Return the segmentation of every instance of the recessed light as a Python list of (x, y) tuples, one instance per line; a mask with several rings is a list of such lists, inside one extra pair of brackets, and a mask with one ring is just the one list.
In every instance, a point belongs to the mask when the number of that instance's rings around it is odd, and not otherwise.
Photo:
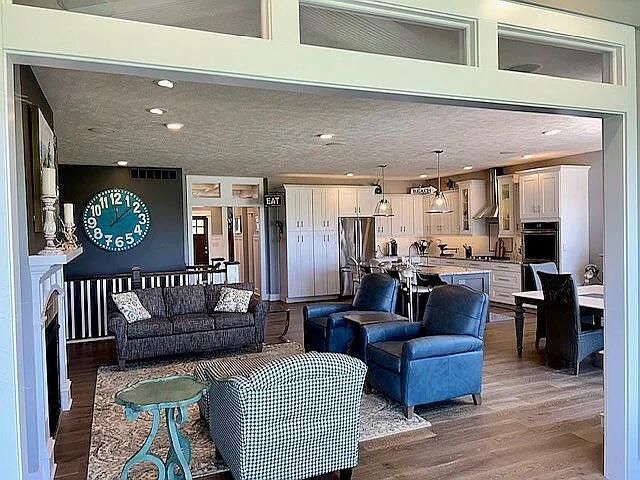
[(532, 154), (526, 154), (521, 156), (522, 159), (530, 159), (534, 158), (534, 155)]
[(160, 108), (155, 107), (147, 110), (149, 114), (150, 113), (156, 115), (163, 115), (165, 112), (166, 111)]
[(348, 177), (353, 177), (354, 175), (354, 173), (352, 172), (347, 172), (345, 175)]
[(464, 165), (463, 170), (469, 171), (467, 170), (472, 170), (473, 168), (473, 166), (469, 165), (465, 166)]
[(420, 178), (426, 178), (429, 176), (426, 174), (420, 174)]
[(553, 136), (557, 135), (561, 133), (561, 130), (557, 129), (552, 129), (543, 132), (542, 131), (543, 135), (549, 136)]
[(118, 161), (115, 163), (119, 166), (124, 167), (128, 165), (128, 162), (126, 161)]
[(156, 85), (157, 85), (164, 88), (168, 88), (170, 89), (174, 87), (174, 83), (171, 81), (167, 79), (162, 79), (157, 81), (156, 80)]
[(334, 134), (330, 133), (322, 133), (317, 135), (320, 139), (324, 140), (328, 140), (333, 138), (334, 136)]
[(172, 131), (177, 131), (181, 129), (184, 125), (181, 123), (169, 123), (165, 124), (166, 128)]

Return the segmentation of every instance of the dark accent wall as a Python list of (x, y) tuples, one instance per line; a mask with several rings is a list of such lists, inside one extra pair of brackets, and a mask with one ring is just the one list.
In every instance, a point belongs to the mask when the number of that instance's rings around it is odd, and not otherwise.
[(33, 137), (37, 136), (38, 122), (38, 107), (55, 133), (53, 118), (53, 112), (44, 94), (41, 89), (31, 68), (23, 65), (16, 65), (14, 70), (15, 82), (15, 90), (18, 94), (22, 111), (22, 121), (16, 130), (17, 137), (16, 142), (18, 148), (22, 147), (24, 152), (24, 162), (25, 172), (28, 240), (29, 254), (35, 254), (43, 248), (45, 244), (42, 232), (35, 232), (34, 214), (39, 213), (34, 211), (33, 193), (34, 189), (33, 178)]
[[(86, 277), (129, 272), (134, 265), (139, 265), (143, 272), (182, 270), (185, 266), (184, 257), (184, 231), (182, 170), (176, 169), (177, 174), (175, 179), (150, 179), (130, 178), (130, 168), (68, 165), (60, 165), (59, 170), (61, 203), (74, 203), (75, 221), (78, 226), (77, 235), (84, 249), (84, 254), (67, 266), (65, 272), (68, 278)], [(81, 224), (82, 214), (87, 203), (93, 195), (107, 188), (123, 188), (138, 194), (149, 207), (151, 226), (147, 235), (140, 245), (123, 252), (108, 252), (94, 245), (85, 234)]]

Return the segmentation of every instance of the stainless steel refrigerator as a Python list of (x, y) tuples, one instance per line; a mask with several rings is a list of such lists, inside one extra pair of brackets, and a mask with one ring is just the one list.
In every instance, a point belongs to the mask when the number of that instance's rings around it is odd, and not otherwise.
[(341, 294), (344, 296), (349, 296), (354, 294), (353, 281), (354, 265), (365, 263), (375, 257), (375, 221), (374, 217), (361, 217), (357, 218), (345, 217), (339, 217), (339, 234), (340, 262)]

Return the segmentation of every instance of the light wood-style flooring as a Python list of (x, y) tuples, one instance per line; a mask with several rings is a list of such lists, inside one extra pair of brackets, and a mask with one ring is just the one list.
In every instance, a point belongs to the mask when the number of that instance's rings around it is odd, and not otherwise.
[[(354, 471), (353, 479), (436, 480), (480, 480), (503, 479), (549, 480), (574, 479), (603, 479), (603, 440), (599, 414), (603, 408), (602, 371), (584, 363), (579, 377), (545, 368), (543, 354), (534, 350), (534, 317), (527, 316), (524, 357), (520, 361), (516, 355), (514, 325), (512, 321), (488, 323), (486, 337), (483, 406), (475, 407), (470, 397), (416, 409), (417, 413), (432, 421), (435, 438), (427, 438), (419, 431), (367, 442), (362, 445), (360, 464)], [(58, 464), (56, 480), (82, 480), (86, 478), (89, 451), (93, 401), (97, 367), (116, 362), (113, 341), (69, 345), (69, 367), (72, 384), (73, 403), (71, 411), (63, 413), (55, 447), (55, 456)], [(302, 342), (302, 305), (292, 306), (292, 323), (288, 337), (293, 341)], [(267, 325), (267, 342), (276, 343), (284, 322), (283, 317), (273, 315)], [(231, 475), (215, 475), (206, 480), (229, 480)], [(503, 309), (493, 308), (498, 313), (510, 313)]]

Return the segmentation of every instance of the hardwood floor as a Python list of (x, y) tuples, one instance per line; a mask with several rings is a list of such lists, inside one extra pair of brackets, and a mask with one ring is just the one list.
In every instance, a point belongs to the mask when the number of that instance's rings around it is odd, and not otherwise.
[[(543, 354), (534, 350), (535, 321), (531, 316), (526, 323), (524, 359), (520, 360), (516, 357), (514, 325), (509, 321), (488, 324), (486, 335), (483, 405), (479, 407), (474, 406), (471, 397), (415, 409), (417, 413), (432, 422), (436, 438), (427, 438), (419, 431), (362, 443), (360, 464), (354, 471), (353, 479), (438, 479), (475, 480), (502, 479), (553, 480), (568, 479), (602, 479), (603, 461), (602, 429), (599, 414), (603, 408), (602, 371), (585, 362), (578, 378), (566, 373), (545, 368)], [(63, 413), (55, 447), (55, 455), (58, 465), (55, 479), (80, 480), (86, 478), (96, 374), (98, 366), (116, 363), (113, 342), (69, 345), (69, 371), (72, 382), (73, 405), (71, 411)], [(294, 305), (288, 339), (302, 343), (302, 305)], [(273, 315), (267, 325), (266, 342), (276, 343), (285, 319)], [(231, 475), (208, 476), (207, 480), (229, 480)], [(502, 309), (491, 308), (497, 313), (510, 313)]]

